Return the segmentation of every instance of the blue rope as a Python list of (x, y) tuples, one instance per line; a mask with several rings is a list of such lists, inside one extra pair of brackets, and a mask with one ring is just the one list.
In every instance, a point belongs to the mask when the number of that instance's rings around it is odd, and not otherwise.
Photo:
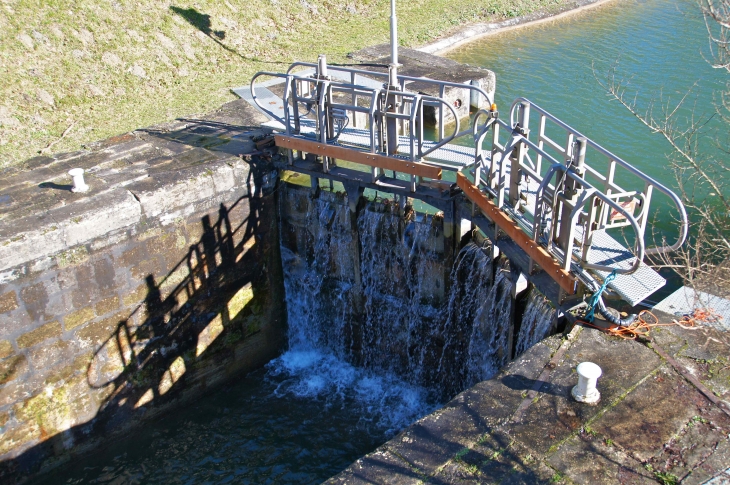
[(594, 313), (601, 295), (605, 290), (610, 282), (614, 280), (616, 276), (616, 270), (612, 270), (614, 271), (606, 277), (602, 285), (599, 290), (594, 293), (588, 301), (588, 305), (590, 306), (590, 310), (586, 314), (584, 318), (587, 322), (592, 323), (594, 319)]

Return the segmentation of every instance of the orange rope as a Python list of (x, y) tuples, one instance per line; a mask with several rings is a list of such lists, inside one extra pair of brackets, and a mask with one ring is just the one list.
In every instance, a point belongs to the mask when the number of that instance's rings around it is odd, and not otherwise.
[(675, 320), (670, 323), (660, 323), (659, 319), (650, 311), (644, 310), (640, 312), (635, 322), (628, 326), (612, 325), (608, 327), (603, 327), (581, 320), (577, 320), (576, 323), (580, 323), (585, 326), (596, 328), (610, 335), (629, 340), (635, 340), (640, 337), (648, 338), (651, 328), (676, 325), (685, 328), (690, 328), (694, 327), (700, 323), (715, 321), (720, 317), (713, 309), (696, 309), (692, 314), (683, 316), (681, 320)]

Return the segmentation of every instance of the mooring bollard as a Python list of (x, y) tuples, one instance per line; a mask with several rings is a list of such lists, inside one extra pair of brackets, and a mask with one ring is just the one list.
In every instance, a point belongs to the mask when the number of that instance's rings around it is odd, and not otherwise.
[(579, 377), (578, 384), (572, 388), (571, 394), (576, 401), (589, 404), (597, 404), (600, 400), (600, 393), (596, 387), (597, 380), (602, 374), (601, 368), (597, 365), (591, 362), (583, 362), (578, 365), (576, 369)]
[(71, 189), (72, 192), (85, 192), (89, 190), (89, 186), (84, 182), (84, 168), (74, 168), (67, 173), (72, 176), (73, 180), (73, 186)]

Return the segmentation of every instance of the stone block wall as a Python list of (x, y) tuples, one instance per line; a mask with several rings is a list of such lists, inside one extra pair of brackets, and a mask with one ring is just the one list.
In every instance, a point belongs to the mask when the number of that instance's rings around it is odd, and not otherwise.
[[(259, 367), (279, 353), (285, 341), (285, 316), (274, 189), (276, 175), (262, 159), (238, 156), (254, 150), (247, 131), (239, 126), (215, 120), (177, 123), (137, 132), (96, 144), (83, 151), (36, 159), (0, 174), (0, 329), (0, 481), (7, 483), (49, 468), (190, 399), (243, 372)], [(68, 168), (85, 167), (91, 191), (82, 195), (70, 192)]]

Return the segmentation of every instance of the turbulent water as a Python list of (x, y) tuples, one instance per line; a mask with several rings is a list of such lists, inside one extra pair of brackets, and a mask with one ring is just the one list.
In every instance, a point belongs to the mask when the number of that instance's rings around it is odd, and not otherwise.
[[(435, 404), (424, 387), (400, 377), (398, 370), (418, 368), (407, 353), (390, 346), (394, 333), (408, 341), (419, 316), (429, 313), (428, 305), (421, 306), (408, 278), (411, 254), (416, 248), (420, 228), (415, 228), (411, 247), (397, 240), (403, 225), (401, 219), (390, 214), (368, 213), (357, 222), (362, 236), (362, 251), (356, 245), (349, 207), (318, 199), (313, 201), (306, 221), (309, 237), (297, 243), (299, 251), (295, 253), (286, 248), (282, 248), (288, 318), (289, 350), (267, 366), (270, 375), (286, 378), (276, 391), (279, 398), (288, 395), (321, 400), (325, 407), (352, 406), (360, 417), (356, 425), (371, 433), (380, 433), (385, 439), (434, 408)], [(356, 267), (356, 253), (361, 253), (363, 262)], [(358, 315), (365, 316), (357, 322)]]
[[(508, 360), (510, 353), (510, 323), (513, 314), (512, 285), (508, 269), (498, 262), (493, 262), (485, 249), (469, 242), (460, 252), (452, 269), (444, 268), (441, 256), (434, 249), (433, 239), (441, 231), (440, 219), (426, 216), (404, 217), (390, 207), (372, 203), (354, 221), (346, 202), (327, 199), (312, 200), (306, 219), (307, 233), (296, 241), (296, 252), (282, 248), (289, 319), (289, 351), (269, 365), (270, 372), (291, 378), (281, 392), (325, 399), (330, 406), (354, 396), (365, 396), (359, 387), (362, 378), (388, 380), (392, 394), (372, 393), (362, 405), (364, 420), (370, 423), (381, 423), (388, 432), (399, 429), (434, 406), (477, 382), (492, 377)], [(551, 307), (534, 303), (531, 295), (525, 322), (521, 327), (528, 341), (516, 343), (519, 353), (549, 332), (553, 311)], [(374, 398), (383, 405), (372, 406)]]
[(536, 290), (532, 289), (529, 293), (525, 310), (521, 320), (521, 324), (516, 341), (515, 355), (521, 354), (541, 340), (550, 335), (553, 324), (552, 316), (554, 313), (554, 309), (548, 300)]

